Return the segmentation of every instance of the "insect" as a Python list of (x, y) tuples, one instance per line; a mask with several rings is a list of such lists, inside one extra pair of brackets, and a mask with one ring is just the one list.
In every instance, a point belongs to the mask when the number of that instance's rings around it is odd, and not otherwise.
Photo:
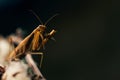
[[(31, 51), (38, 51), (42, 48), (44, 47), (44, 46), (51, 37), (53, 37), (53, 36), (56, 32), (57, 31), (53, 29), (51, 32), (47, 33), (45, 33), (46, 27), (45, 25), (54, 17), (56, 16), (55, 14), (53, 17), (49, 18), (47, 22), (43, 25), (43, 23), (42, 22), (34, 12), (32, 10), (33, 13), (38, 19), (42, 24), (42, 25), (40, 25), (36, 28), (34, 29), (32, 33), (28, 35), (24, 40), (23, 38), (23, 42), (22, 40), (19, 45), (6, 57), (6, 60), (10, 61), (14, 59), (18, 58), (23, 55), (27, 55), (25, 54), (29, 51), (33, 52)], [(40, 53), (38, 54), (41, 54), (41, 62), (42, 64), (43, 54), (44, 53)], [(37, 54), (37, 53), (33, 53), (33, 54)]]

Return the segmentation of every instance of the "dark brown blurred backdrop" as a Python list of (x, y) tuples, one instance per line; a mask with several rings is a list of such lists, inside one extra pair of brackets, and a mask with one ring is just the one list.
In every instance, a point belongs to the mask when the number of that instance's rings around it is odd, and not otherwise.
[(43, 22), (46, 23), (44, 22), (53, 15), (57, 13), (61, 14), (60, 15), (56, 17), (47, 24), (47, 29), (48, 31), (54, 28), (58, 31), (57, 32), (55, 36), (56, 42), (50, 40), (46, 46), (46, 48), (44, 52), (44, 59), (42, 69), (41, 69), (43, 74), (47, 79), (48, 80), (119, 80), (120, 78), (120, 28), (119, 24), (120, 18), (120, 8), (119, 1), (103, 0), (49, 0), (1, 0), (0, 3), (0, 33), (6, 36), (14, 32), (17, 27), (20, 27), (27, 31), (26, 36), (28, 34), (41, 23), (35, 18), (33, 14), (28, 11), (28, 10), (32, 10), (36, 12)]

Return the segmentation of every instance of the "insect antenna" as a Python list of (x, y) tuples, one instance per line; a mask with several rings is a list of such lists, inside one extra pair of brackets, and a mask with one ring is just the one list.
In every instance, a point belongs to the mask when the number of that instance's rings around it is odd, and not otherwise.
[(28, 10), (33, 13), (33, 14), (39, 21), (43, 26), (43, 23), (39, 16), (32, 10)]
[(60, 14), (56, 14), (54, 15), (47, 20), (44, 25), (45, 25), (51, 20), (58, 15)]

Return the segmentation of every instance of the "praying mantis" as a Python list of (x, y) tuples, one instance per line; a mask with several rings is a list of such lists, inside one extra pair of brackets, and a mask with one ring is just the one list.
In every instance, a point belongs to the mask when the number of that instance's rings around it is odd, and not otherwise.
[[(56, 16), (55, 14), (54, 16), (49, 19), (48, 20), (43, 26), (43, 24), (38, 26), (38, 27), (34, 29), (32, 33), (30, 34), (24, 39), (19, 43), (21, 44), (18, 44), (18, 45), (6, 58), (7, 61), (10, 61), (18, 58), (23, 55), (26, 55), (27, 52), (32, 51), (30, 52), (34, 51), (38, 51), (42, 48), (44, 47), (44, 46), (50, 38), (52, 38), (56, 32), (56, 30), (52, 29), (54, 30), (50, 30), (52, 31), (46, 34), (45, 32), (46, 28), (45, 24), (46, 25), (48, 21), (52, 19), (52, 18)], [(40, 67), (42, 62), (43, 57), (43, 53), (32, 53), (35, 54), (41, 54), (41, 58)], [(33, 11), (33, 14), (37, 17), (40, 22), (41, 22), (41, 21), (35, 13)]]
[[(44, 39), (43, 33), (45, 30), (45, 26), (43, 25), (39, 25), (35, 30), (22, 41), (21, 42), (7, 57), (7, 60), (11, 60), (17, 58), (18, 58), (22, 55), (26, 55), (24, 54), (28, 51), (37, 51), (41, 49), (43, 46), (44, 48), (44, 46), (49, 39), (50, 38), (57, 32), (54, 30), (53, 29), (50, 33), (49, 32), (45, 38)], [(44, 55), (42, 54), (41, 54), (42, 56)]]

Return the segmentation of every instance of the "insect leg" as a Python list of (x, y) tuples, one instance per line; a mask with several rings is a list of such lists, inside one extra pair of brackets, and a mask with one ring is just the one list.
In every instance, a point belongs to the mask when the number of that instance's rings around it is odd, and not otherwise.
[[(29, 66), (31, 66), (31, 67), (36, 75), (37, 75), (36, 78), (42, 78), (39, 80), (46, 80), (37, 66), (33, 58), (32, 59), (32, 54), (33, 54), (35, 53), (28, 52), (28, 53), (25, 58)], [(37, 80), (39, 79), (34, 79)]]
[(40, 69), (41, 68), (43, 60), (43, 53), (42, 52), (38, 52), (36, 53), (30, 53), (33, 54), (37, 54), (41, 55), (40, 65)]

